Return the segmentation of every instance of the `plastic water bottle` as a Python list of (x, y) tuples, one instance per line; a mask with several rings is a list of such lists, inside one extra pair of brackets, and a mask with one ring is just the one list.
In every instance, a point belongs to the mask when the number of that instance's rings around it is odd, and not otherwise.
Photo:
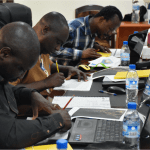
[(129, 66), (129, 70), (126, 77), (126, 104), (128, 104), (128, 102), (136, 102), (138, 106), (137, 98), (138, 90), (138, 79), (139, 81), (138, 75), (135, 69), (136, 69), (136, 66), (134, 64), (130, 64)]
[(123, 137), (123, 143), (127, 144), (131, 149), (135, 149), (139, 150), (140, 148), (140, 141), (139, 143), (140, 135), (140, 119), (138, 113), (136, 109), (137, 104), (133, 102), (129, 102), (128, 105), (128, 109), (124, 117), (123, 122), (123, 133), (122, 131)]
[(64, 139), (60, 139), (56, 141), (57, 146), (57, 150), (67, 150), (67, 147), (68, 141)]
[(142, 95), (141, 100), (141, 102), (145, 100), (149, 97), (150, 100), (150, 74), (149, 76), (146, 83), (145, 88)]
[(150, 2), (148, 5), (148, 10), (147, 8), (148, 14), (148, 24), (150, 24)]
[(130, 62), (130, 51), (128, 45), (128, 41), (123, 41), (123, 45), (121, 49), (121, 55), (120, 53), (121, 61), (121, 66), (129, 66)]
[(135, 0), (133, 0), (132, 7), (132, 11), (131, 22), (134, 23), (139, 23), (140, 18), (139, 11), (140, 13), (140, 8), (139, 1)]

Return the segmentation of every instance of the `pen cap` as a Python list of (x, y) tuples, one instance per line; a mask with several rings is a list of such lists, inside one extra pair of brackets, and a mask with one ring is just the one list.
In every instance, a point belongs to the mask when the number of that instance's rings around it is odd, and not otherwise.
[(56, 141), (57, 147), (57, 149), (67, 149), (67, 147), (68, 141), (64, 139), (60, 139)]

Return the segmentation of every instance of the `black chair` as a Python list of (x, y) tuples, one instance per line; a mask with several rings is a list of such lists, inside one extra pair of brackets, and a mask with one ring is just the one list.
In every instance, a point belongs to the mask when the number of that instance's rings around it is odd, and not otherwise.
[(24, 5), (23, 5), (16, 3), (3, 3), (1, 4), (0, 5), (0, 28), (1, 28), (5, 25), (11, 22), (21, 21), (27, 23), (31, 26), (32, 26), (32, 13), (30, 8)]

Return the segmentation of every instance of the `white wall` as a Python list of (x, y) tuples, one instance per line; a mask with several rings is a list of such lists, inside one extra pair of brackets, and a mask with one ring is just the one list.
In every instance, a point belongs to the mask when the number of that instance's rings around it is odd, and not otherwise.
[[(34, 25), (37, 23), (42, 16), (51, 11), (56, 11), (62, 13), (66, 18), (68, 20), (74, 19), (75, 15), (75, 9), (81, 6), (89, 4), (93, 4), (105, 6), (109, 5), (113, 5), (117, 7), (122, 12), (123, 16), (128, 13), (131, 13), (132, 9), (132, 0), (14, 0), (15, 3), (18, 3), (23, 4), (31, 8), (32, 12), (33, 24)], [(143, 0), (139, 0), (140, 4), (143, 5), (144, 5), (144, 1)]]

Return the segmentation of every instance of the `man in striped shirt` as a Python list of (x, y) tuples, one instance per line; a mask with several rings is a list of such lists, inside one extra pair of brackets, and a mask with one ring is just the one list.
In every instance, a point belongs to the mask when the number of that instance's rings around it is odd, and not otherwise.
[(54, 58), (57, 54), (57, 57), (70, 58), (74, 61), (78, 62), (82, 58), (97, 58), (101, 56), (101, 55), (96, 52), (96, 49), (100, 49), (100, 51), (105, 51), (110, 52), (110, 50), (101, 46), (97, 44), (95, 44), (95, 38), (96, 36), (101, 39), (105, 39), (109, 36), (111, 36), (114, 31), (120, 26), (122, 19), (122, 15), (121, 13), (116, 7), (112, 6), (105, 6), (99, 13), (94, 16), (88, 16), (74, 19), (74, 20), (68, 22), (69, 28), (69, 37), (65, 44), (61, 47), (59, 53), (55, 54), (53, 54)]

